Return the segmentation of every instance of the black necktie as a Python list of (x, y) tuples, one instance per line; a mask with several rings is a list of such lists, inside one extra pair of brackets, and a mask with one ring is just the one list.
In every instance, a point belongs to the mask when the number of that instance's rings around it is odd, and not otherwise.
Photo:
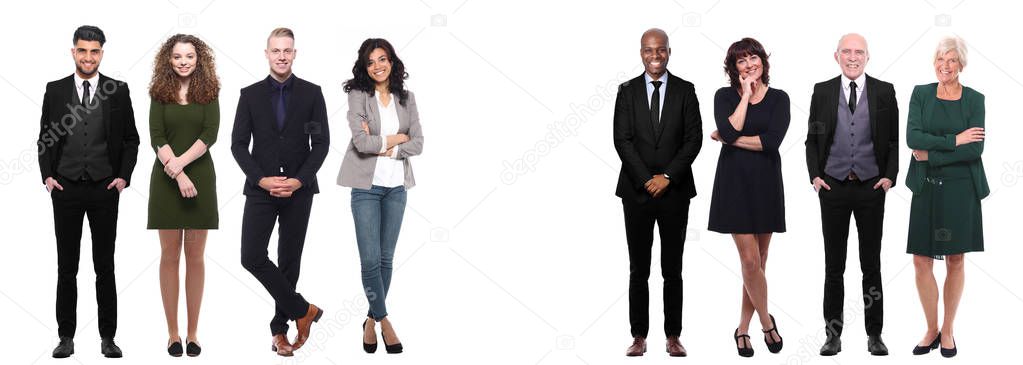
[(857, 86), (854, 81), (850, 81), (850, 88), (851, 92), (849, 98), (848, 107), (849, 105), (850, 112), (854, 114), (857, 103)]
[(279, 96), (276, 102), (276, 115), (277, 125), (279, 130), (283, 130), (286, 115), (285, 90), (285, 85), (281, 83), (278, 88)]
[(88, 105), (90, 100), (90, 83), (87, 79), (83, 81), (83, 86), (84, 92), (82, 98), (82, 104), (84, 105)]
[(652, 94), (650, 102), (650, 111), (651, 119), (655, 129), (659, 126), (660, 102), (660, 93), (659, 88), (663, 82), (660, 81), (651, 81), (655, 89)]

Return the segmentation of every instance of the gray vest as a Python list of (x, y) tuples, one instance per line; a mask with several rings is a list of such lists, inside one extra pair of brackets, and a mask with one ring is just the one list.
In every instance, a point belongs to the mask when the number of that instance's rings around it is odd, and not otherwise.
[(102, 180), (113, 175), (113, 170), (110, 163), (108, 155), (106, 130), (103, 118), (103, 110), (101, 96), (95, 95), (96, 87), (89, 91), (93, 94), (89, 105), (83, 105), (75, 87), (71, 105), (73, 109), (69, 112), (77, 117), (76, 121), (69, 130), (64, 142), (63, 149), (57, 171), (63, 177), (74, 180), (82, 179), (96, 181)]
[(838, 106), (837, 123), (833, 140), (825, 169), (826, 174), (838, 180), (845, 180), (851, 171), (861, 180), (867, 180), (880, 175), (873, 147), (869, 116), (869, 103), (867, 95), (871, 90), (863, 89), (862, 97), (859, 98), (854, 115), (849, 109), (844, 87), (840, 87), (840, 96)]

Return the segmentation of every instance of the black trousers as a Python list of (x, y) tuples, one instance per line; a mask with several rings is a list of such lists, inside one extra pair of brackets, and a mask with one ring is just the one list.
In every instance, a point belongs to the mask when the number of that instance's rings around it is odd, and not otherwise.
[[(286, 198), (246, 196), (242, 226), (241, 260), (243, 267), (251, 273), (264, 287), (274, 299), (276, 304), (275, 314), (270, 323), (271, 334), (286, 334), (289, 328), (287, 321), (304, 317), (310, 304), (295, 290), (299, 277), (301, 261), (313, 198), (313, 193), (297, 192), (292, 197)], [(267, 248), (276, 221), (278, 225), (278, 266), (269, 259)]]
[(862, 291), (864, 306), (864, 319), (867, 335), (880, 335), (883, 323), (883, 297), (880, 254), (882, 237), (885, 197), (886, 193), (883, 188), (873, 189), (879, 178), (875, 178), (864, 181), (842, 181), (826, 176), (825, 181), (831, 188), (830, 192), (822, 188), (818, 193), (821, 206), (821, 216), (825, 253), (825, 274), (823, 311), (827, 334), (840, 336), (843, 330), (844, 274), (847, 255), (847, 245), (850, 223), (850, 215), (854, 216), (859, 238), (859, 260), (862, 273)]
[(58, 263), (57, 268), (58, 274), (56, 300), (56, 317), (58, 324), (58, 335), (64, 337), (74, 337), (77, 324), (77, 275), (79, 267), (83, 221), (87, 215), (91, 233), (93, 266), (96, 276), (96, 297), (98, 308), (97, 318), (100, 336), (104, 338), (114, 338), (117, 325), (117, 296), (114, 267), (114, 256), (118, 209), (119, 193), (115, 187), (107, 191), (106, 187), (113, 179), (107, 179), (97, 182), (77, 182), (57, 177), (58, 182), (63, 186), (64, 190), (55, 189), (50, 193), (54, 211), (54, 218)]
[(661, 247), (660, 263), (663, 280), (664, 331), (666, 336), (680, 336), (683, 299), (682, 261), (689, 206), (689, 199), (668, 199), (666, 194), (660, 198), (650, 199), (643, 203), (638, 203), (623, 199), (623, 204), (630, 265), (629, 294), (629, 313), (632, 336), (646, 337), (649, 329), (649, 295), (648, 280), (650, 273), (654, 225), (656, 221), (660, 235)]

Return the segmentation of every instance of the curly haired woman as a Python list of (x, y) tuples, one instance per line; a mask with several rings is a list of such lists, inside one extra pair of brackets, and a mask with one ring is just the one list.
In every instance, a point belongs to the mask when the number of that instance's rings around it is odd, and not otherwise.
[[(204, 285), (204, 252), (208, 229), (218, 229), (218, 212), (215, 169), (207, 149), (216, 141), (219, 124), (218, 96), (220, 85), (216, 75), (213, 53), (203, 41), (192, 35), (177, 34), (167, 40), (156, 56), (150, 89), (150, 130), (152, 145), (157, 155), (151, 175), (148, 215), (148, 229), (158, 229), (161, 245), (160, 284), (169, 337), (167, 352), (176, 358), (186, 352), (188, 356), (198, 356), (201, 351), (196, 335)], [(183, 249), (186, 263), (185, 289), (188, 318), (187, 323), (187, 347), (183, 346), (177, 323), (180, 256)]]

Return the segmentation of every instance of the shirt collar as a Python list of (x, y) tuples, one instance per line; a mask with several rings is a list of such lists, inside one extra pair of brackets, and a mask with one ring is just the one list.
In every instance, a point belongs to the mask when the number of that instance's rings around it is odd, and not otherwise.
[(272, 87), (276, 89), (281, 89), (282, 87), (286, 89), (290, 89), (294, 82), (295, 77), (292, 73), (283, 83), (278, 81), (271, 76), (267, 76), (267, 79)]
[[(668, 72), (663, 73), (662, 76), (655, 81), (661, 81), (662, 82), (662, 86), (666, 85), (668, 77)], [(644, 72), (644, 76), (645, 82), (646, 84), (650, 84), (654, 80), (648, 73)]]
[(93, 74), (91, 78), (85, 79), (81, 78), (79, 74), (75, 71), (74, 76), (75, 85), (79, 89), (83, 89), (83, 81), (88, 80), (90, 84), (90, 93), (95, 92), (96, 88), (97, 88), (98, 84), (99, 73), (97, 72)]
[(858, 92), (863, 90), (865, 86), (865, 82), (866, 74), (864, 73), (859, 76), (856, 80), (851, 80), (843, 73), (841, 76), (842, 86), (845, 90), (849, 90), (849, 85), (850, 81), (855, 81), (857, 88)]

